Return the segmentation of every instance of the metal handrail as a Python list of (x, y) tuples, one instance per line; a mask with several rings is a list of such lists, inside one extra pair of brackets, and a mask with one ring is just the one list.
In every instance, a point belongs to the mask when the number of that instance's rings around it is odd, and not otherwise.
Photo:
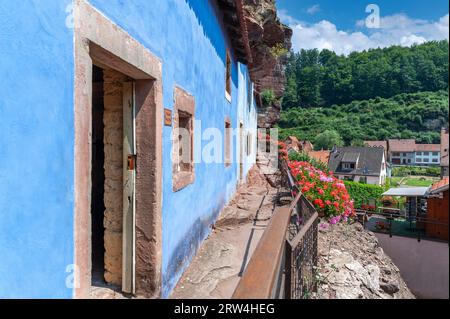
[(233, 299), (270, 299), (274, 297), (273, 294), (277, 281), (285, 249), (285, 236), (289, 223), (291, 212), (291, 208), (285, 207), (278, 207), (275, 211), (273, 216), (254, 252), (242, 277), (232, 296)]
[[(302, 298), (306, 297), (298, 287), (311, 286), (304, 282), (305, 275), (309, 278), (314, 271), (317, 261), (318, 214), (314, 207), (303, 195), (298, 189), (294, 179), (290, 173), (287, 163), (283, 161), (281, 167), (287, 178), (293, 199), (291, 205), (276, 208), (271, 220), (255, 250), (233, 294), (232, 299), (245, 299)], [(298, 224), (293, 217), (299, 214), (306, 219)]]

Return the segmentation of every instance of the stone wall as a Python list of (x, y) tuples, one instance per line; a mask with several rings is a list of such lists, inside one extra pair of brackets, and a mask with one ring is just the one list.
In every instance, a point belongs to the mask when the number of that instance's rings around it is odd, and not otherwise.
[(279, 101), (283, 95), (285, 87), (285, 66), (287, 62), (287, 52), (289, 52), (292, 46), (291, 39), (293, 32), (288, 26), (282, 24), (277, 16), (277, 10), (274, 0), (244, 0), (244, 13), (252, 57), (252, 62), (249, 66), (249, 70), (251, 77), (255, 84), (255, 90), (260, 93), (268, 89), (274, 91), (277, 101), (272, 105), (266, 106), (260, 105), (260, 109), (258, 109), (258, 127), (267, 128), (271, 127), (278, 121), (281, 110), (281, 104)]
[(104, 161), (105, 181), (104, 203), (105, 207), (104, 223), (105, 231), (104, 235), (105, 249), (104, 264), (105, 262), (105, 279), (108, 284), (121, 285), (122, 281), (122, 233), (123, 211), (123, 121), (123, 82), (127, 79), (123, 74), (113, 70), (104, 70), (104, 149), (105, 157)]

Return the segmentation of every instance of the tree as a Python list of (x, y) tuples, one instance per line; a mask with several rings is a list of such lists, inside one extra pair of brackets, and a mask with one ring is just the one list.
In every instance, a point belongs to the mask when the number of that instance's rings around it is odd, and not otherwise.
[(333, 146), (341, 146), (344, 144), (342, 139), (338, 132), (334, 130), (327, 130), (322, 133), (318, 135), (317, 136), (314, 141), (314, 146), (316, 150), (329, 150), (333, 148)]
[(297, 96), (297, 83), (295, 79), (296, 78), (289, 78), (287, 83), (286, 86), (282, 101), (283, 109), (288, 109), (292, 108), (297, 107), (299, 102)]
[(378, 97), (383, 98), (389, 98), (402, 93), (413, 93), (423, 91), (436, 91), (448, 89), (449, 83), (449, 47), (448, 40), (434, 41), (410, 47), (393, 46), (386, 48), (371, 49), (363, 52), (353, 52), (347, 56), (339, 56), (329, 50), (302, 50), (298, 53), (289, 55), (286, 71), (286, 91), (282, 106), (287, 109), (294, 107), (302, 108), (321, 107), (330, 107), (334, 104), (347, 104), (355, 100), (366, 100)]

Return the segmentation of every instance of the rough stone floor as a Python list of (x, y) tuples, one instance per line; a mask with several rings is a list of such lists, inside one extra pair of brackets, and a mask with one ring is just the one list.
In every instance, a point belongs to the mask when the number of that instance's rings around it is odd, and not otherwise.
[(319, 252), (318, 273), (318, 292), (311, 296), (315, 299), (414, 299), (415, 297), (408, 288), (401, 275), (399, 270), (389, 257), (385, 254), (374, 234), (365, 230), (361, 224), (357, 222), (349, 225), (343, 223), (326, 227), (319, 227), (318, 248)]
[[(177, 299), (209, 299), (222, 298), (227, 299), (231, 297), (249, 260), (270, 220), (281, 189), (270, 185), (276, 185), (276, 176), (264, 176), (260, 171), (261, 162), (249, 172), (248, 182), (239, 188), (233, 200), (223, 209), (212, 233), (204, 242), (175, 288), (170, 298)], [(270, 184), (266, 177), (272, 182)]]

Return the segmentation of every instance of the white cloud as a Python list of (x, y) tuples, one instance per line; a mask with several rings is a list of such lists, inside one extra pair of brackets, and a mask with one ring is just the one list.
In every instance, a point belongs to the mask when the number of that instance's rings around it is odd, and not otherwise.
[(419, 44), (431, 40), (436, 40), (449, 39), (449, 14), (442, 17), (437, 21), (429, 21), (418, 19), (412, 19), (403, 14), (399, 14), (387, 16), (381, 18), (381, 25), (379, 29), (369, 29), (365, 27), (363, 20), (356, 21), (356, 31), (349, 32), (337, 29), (336, 25), (326, 20), (313, 24), (308, 24), (297, 20), (289, 16), (286, 11), (280, 11), (280, 19), (294, 30), (292, 41), (294, 50), (318, 48), (319, 49), (329, 49), (334, 51), (339, 54), (348, 54), (353, 51), (360, 51), (372, 48), (383, 47), (394, 45), (410, 46), (415, 43)]
[(302, 23), (298, 20), (289, 15), (287, 11), (284, 9), (280, 9), (279, 11), (278, 9), (277, 15), (281, 22), (285, 24), (290, 26), (299, 24)]
[(320, 10), (320, 5), (316, 4), (310, 7), (306, 10), (307, 13), (313, 15), (318, 12), (320, 12), (321, 8)]

